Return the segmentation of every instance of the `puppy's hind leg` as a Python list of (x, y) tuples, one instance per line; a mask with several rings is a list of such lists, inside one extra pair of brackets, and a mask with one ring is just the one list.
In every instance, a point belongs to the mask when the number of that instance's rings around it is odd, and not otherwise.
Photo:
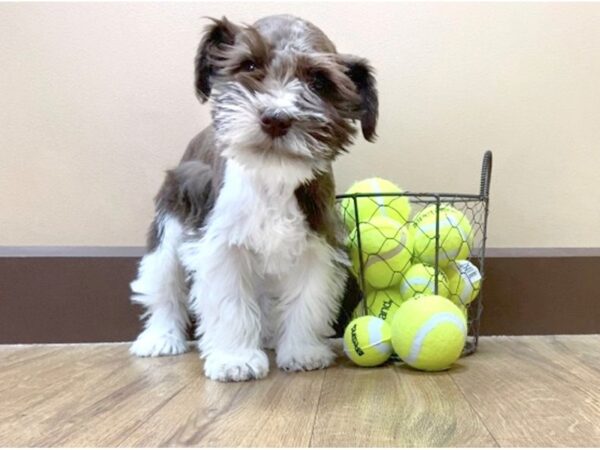
[(133, 292), (132, 301), (143, 305), (146, 309), (144, 316), (146, 319), (144, 329), (130, 348), (130, 352), (138, 356), (148, 356), (173, 355), (185, 352), (188, 348), (186, 332), (189, 321), (187, 310), (187, 291), (185, 283), (185, 273), (178, 259), (177, 251), (182, 239), (182, 227), (177, 218), (168, 215), (157, 215), (153, 225), (159, 244), (141, 260), (137, 278), (130, 285)]
[(137, 279), (130, 284), (133, 292), (132, 301), (143, 305), (146, 309), (146, 316), (145, 328), (131, 347), (131, 353), (141, 356), (171, 355), (181, 353), (187, 350), (187, 327), (189, 323), (188, 308), (188, 294), (185, 271), (179, 259), (179, 248), (183, 240), (185, 220), (185, 229), (199, 229), (210, 208), (212, 171), (208, 166), (199, 161), (185, 161), (173, 170), (168, 171), (164, 182), (155, 200), (157, 213), (149, 234), (149, 245), (150, 251), (141, 261)]

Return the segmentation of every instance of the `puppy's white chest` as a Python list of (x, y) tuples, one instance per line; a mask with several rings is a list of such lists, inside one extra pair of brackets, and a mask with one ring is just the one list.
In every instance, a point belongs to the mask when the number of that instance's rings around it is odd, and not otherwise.
[(246, 247), (254, 253), (258, 263), (262, 266), (265, 274), (274, 274), (288, 271), (296, 262), (299, 256), (303, 253), (306, 246), (307, 231), (303, 217), (294, 199), (295, 206), (292, 203), (285, 205), (283, 210), (262, 203), (254, 205), (248, 204), (244, 206), (249, 208), (249, 213), (245, 218), (245, 223), (239, 226), (232, 236), (233, 242)]
[(306, 248), (309, 228), (291, 187), (273, 185), (244, 176), (239, 169), (228, 164), (225, 183), (215, 210), (216, 219), (222, 221), (222, 230), (227, 234), (226, 238), (229, 244), (244, 248), (250, 251), (256, 264), (255, 269), (264, 275), (280, 274), (288, 272), (296, 264)]

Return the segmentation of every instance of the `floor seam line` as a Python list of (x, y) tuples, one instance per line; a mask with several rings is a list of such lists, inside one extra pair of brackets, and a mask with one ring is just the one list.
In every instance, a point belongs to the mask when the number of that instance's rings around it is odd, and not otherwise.
[(487, 424), (477, 410), (475, 409), (463, 390), (460, 386), (456, 381), (451, 373), (448, 374), (453, 383), (459, 391), (463, 396), (469, 407), (478, 418), (481, 422), (483, 426), (499, 449), (502, 447), (499, 442), (495, 435), (492, 433)]
[[(140, 423), (134, 427), (130, 430), (127, 431), (130, 436), (135, 431), (146, 423), (148, 419), (152, 418), (155, 415), (171, 401), (175, 397), (186, 388), (193, 383), (193, 379), (188, 382), (170, 396), (153, 409), (148, 416), (144, 417), (144, 421)], [(117, 444), (114, 444), (114, 447), (119, 447), (123, 441), (125, 441), (128, 437), (128, 436), (119, 440)]]
[(319, 390), (319, 394), (315, 411), (315, 417), (314, 417), (311, 429), (311, 433), (308, 444), (307, 448), (312, 448), (312, 442), (314, 437), (315, 427), (316, 423), (322, 396), (324, 383), (325, 383), (325, 379), (329, 369), (325, 369), (322, 378), (321, 385)]

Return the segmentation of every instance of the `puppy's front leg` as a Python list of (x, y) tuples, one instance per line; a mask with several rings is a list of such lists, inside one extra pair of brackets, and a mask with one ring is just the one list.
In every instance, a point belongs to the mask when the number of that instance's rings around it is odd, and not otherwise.
[(283, 280), (282, 285), (284, 292), (281, 298), (280, 309), (280, 321), (278, 325), (277, 364), (283, 370), (294, 371), (313, 370), (327, 367), (333, 362), (335, 355), (327, 341), (334, 333), (332, 326), (338, 312), (346, 278), (346, 272), (335, 258), (335, 251), (321, 237), (311, 237), (306, 251), (298, 267)]
[(201, 356), (205, 359), (204, 372), (208, 378), (220, 381), (240, 381), (263, 378), (268, 374), (268, 359), (265, 353), (260, 347), (260, 309), (256, 299), (256, 288), (248, 253), (243, 249), (214, 239), (207, 242), (186, 243), (183, 250), (186, 267), (194, 272), (191, 290), (192, 306), (199, 320), (198, 333)]

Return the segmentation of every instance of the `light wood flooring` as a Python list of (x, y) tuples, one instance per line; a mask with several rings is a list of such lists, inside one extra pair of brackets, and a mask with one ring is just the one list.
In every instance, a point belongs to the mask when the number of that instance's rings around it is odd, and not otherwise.
[(398, 365), (372, 369), (356, 368), (341, 357), (336, 366), (317, 372), (289, 374), (274, 369), (265, 380), (224, 385), (203, 378), (200, 361), (195, 351), (179, 357), (140, 359), (129, 356), (127, 344), (74, 345), (0, 346), (0, 446), (311, 446), (315, 447), (368, 446), (600, 446), (600, 335), (580, 336), (512, 337), (483, 338), (477, 353), (461, 360), (450, 372), (431, 374), (414, 371)]

